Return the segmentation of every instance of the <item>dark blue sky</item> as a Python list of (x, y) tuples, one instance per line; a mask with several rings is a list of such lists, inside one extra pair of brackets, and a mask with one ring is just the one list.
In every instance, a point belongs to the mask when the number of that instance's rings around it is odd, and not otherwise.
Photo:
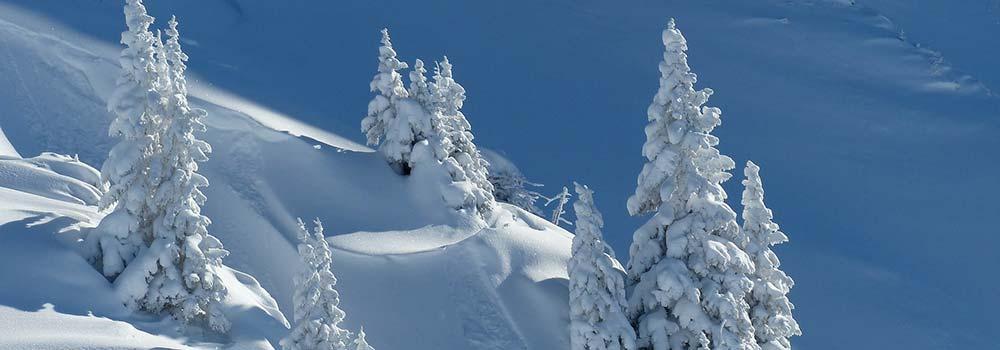
[[(659, 35), (668, 17), (674, 17), (688, 39), (691, 66), (699, 76), (699, 86), (716, 90), (709, 104), (723, 109), (720, 150), (738, 162), (727, 185), (733, 207), (738, 210), (743, 163), (751, 158), (761, 166), (767, 202), (792, 242), (777, 249), (786, 269), (798, 282), (791, 296), (806, 335), (794, 342), (808, 349), (906, 348), (911, 349), (985, 348), (996, 344), (987, 337), (996, 330), (991, 314), (1000, 311), (995, 274), (1000, 233), (991, 219), (1000, 211), (997, 199), (998, 102), (988, 92), (991, 83), (1000, 81), (1000, 71), (983, 63), (996, 61), (997, 22), (983, 1), (968, 2), (962, 11), (945, 11), (952, 3), (933, 0), (924, 11), (903, 1), (881, 0), (849, 7), (831, 1), (542, 1), (350, 1), (178, 0), (148, 2), (152, 13), (162, 21), (177, 13), (193, 70), (209, 82), (268, 107), (361, 142), (359, 124), (371, 95), (367, 87), (375, 68), (380, 27), (389, 27), (401, 59), (430, 61), (447, 54), (469, 95), (464, 110), (473, 127), (478, 145), (506, 154), (533, 180), (548, 185), (543, 192), (554, 192), (574, 180), (591, 185), (607, 222), (605, 237), (625, 261), (632, 232), (645, 218), (629, 218), (624, 207), (643, 162), (640, 153), (648, 103), (656, 90), (662, 46)], [(101, 40), (116, 41), (122, 26), (118, 1), (76, 0), (72, 1), (9, 1), (47, 14)]]

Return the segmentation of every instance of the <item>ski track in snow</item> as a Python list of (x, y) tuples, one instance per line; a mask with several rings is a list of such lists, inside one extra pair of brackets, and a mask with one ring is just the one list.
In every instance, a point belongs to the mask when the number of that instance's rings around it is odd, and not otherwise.
[[(462, 337), (471, 349), (507, 350), (528, 349), (524, 341), (496, 292), (496, 287), (487, 278), (483, 272), (475, 273), (466, 268), (456, 268), (467, 264), (480, 269), (484, 264), (476, 254), (470, 254), (468, 250), (476, 247), (461, 246), (455, 248), (451, 255), (451, 263), (447, 264), (446, 273), (452, 277), (452, 284), (449, 290), (452, 299), (456, 301), (458, 311), (462, 324)], [(476, 242), (467, 242), (471, 244)]]

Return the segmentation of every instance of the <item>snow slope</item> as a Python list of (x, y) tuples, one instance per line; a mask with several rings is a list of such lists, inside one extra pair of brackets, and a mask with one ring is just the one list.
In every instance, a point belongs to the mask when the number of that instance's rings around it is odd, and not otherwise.
[[(349, 329), (364, 326), (371, 344), (380, 349), (544, 349), (567, 348), (565, 264), (569, 254), (570, 234), (514, 207), (505, 206), (488, 222), (472, 221), (444, 208), (440, 200), (428, 195), (420, 179), (395, 175), (380, 157), (367, 148), (201, 83), (192, 88), (192, 103), (209, 110), (205, 140), (213, 144), (213, 154), (200, 171), (212, 182), (205, 192), (209, 199), (203, 211), (214, 221), (210, 229), (232, 253), (223, 262), (233, 269), (225, 281), (231, 292), (227, 313), (235, 324), (230, 338), (184, 332), (173, 321), (127, 312), (115, 301), (109, 284), (74, 251), (79, 232), (95, 225), (101, 217), (93, 205), (99, 190), (93, 186), (95, 171), (70, 158), (48, 154), (31, 160), (5, 159), (0, 165), (0, 191), (2, 198), (0, 236), (10, 242), (2, 249), (17, 249), (19, 254), (0, 254), (2, 285), (23, 285), (0, 294), (0, 306), (13, 308), (0, 315), (9, 324), (30, 320), (13, 333), (0, 333), (0, 347), (203, 347), (270, 348), (285, 334), (284, 320), (291, 310), (292, 280), (298, 261), (293, 245), (296, 217), (323, 219), (334, 248), (334, 267)], [(7, 60), (0, 70), (0, 87), (3, 111), (26, 111), (30, 113), (0, 113), (0, 126), (11, 135), (18, 150), (56, 150), (79, 153), (82, 160), (98, 165), (112, 142), (104, 134), (111, 117), (102, 108), (116, 73), (114, 49), (18, 9), (0, 4), (0, 53)], [(50, 265), (24, 269), (13, 261), (31, 261), (36, 251), (61, 258)], [(56, 325), (64, 325), (71, 336), (47, 339), (44, 334), (57, 332)], [(78, 290), (81, 298), (60, 291)], [(97, 328), (104, 330), (87, 337), (83, 335)], [(74, 176), (54, 174), (55, 169)]]
[(37, 167), (24, 165), (23, 159), (0, 159), (0, 205), (0, 286), (0, 329), (4, 330), (0, 340), (0, 348), (61, 348), (83, 345), (98, 347), (156, 346), (180, 347), (180, 341), (153, 335), (135, 328), (145, 320), (132, 318), (121, 305), (108, 297), (112, 292), (108, 282), (73, 250), (73, 242), (78, 236), (81, 228), (95, 225), (101, 216), (84, 203), (97, 189), (91, 186), (82, 198), (72, 196), (65, 188), (72, 186), (86, 187), (82, 180)]
[[(107, 280), (89, 265), (80, 254), (80, 242), (87, 229), (94, 228), (103, 216), (95, 206), (102, 190), (97, 170), (70, 157), (48, 153), (32, 158), (24, 159), (0, 155), (0, 284), (0, 336), (0, 348), (64, 349), (69, 348), (146, 348), (154, 347), (185, 348), (187, 333), (178, 330), (174, 321), (129, 312), (118, 299)], [(238, 327), (227, 340), (209, 339), (213, 341), (225, 341), (241, 347), (265, 343), (267, 335), (278, 336), (286, 323), (274, 300), (253, 278), (239, 271), (225, 269), (221, 276), (231, 291), (224, 310)]]

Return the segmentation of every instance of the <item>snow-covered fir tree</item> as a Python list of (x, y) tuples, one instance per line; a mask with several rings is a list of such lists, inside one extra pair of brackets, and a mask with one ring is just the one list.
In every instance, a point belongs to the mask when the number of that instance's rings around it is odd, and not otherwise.
[(751, 309), (750, 313), (757, 340), (763, 350), (791, 350), (789, 338), (801, 334), (799, 327), (792, 314), (793, 306), (787, 295), (795, 282), (780, 269), (780, 261), (770, 247), (788, 241), (787, 237), (773, 220), (773, 212), (764, 205), (764, 194), (758, 166), (749, 160), (744, 170), (746, 178), (743, 182), (744, 187), (742, 202), (744, 209), (742, 214), (743, 222), (743, 230), (750, 240), (747, 251), (754, 261), (756, 268), (753, 278), (754, 286), (748, 299)]
[(382, 29), (381, 47), (379, 48), (378, 69), (370, 84), (370, 90), (375, 93), (375, 97), (369, 102), (367, 115), (362, 121), (362, 132), (366, 133), (368, 145), (378, 145), (381, 153), (395, 170), (402, 174), (407, 174), (409, 170), (409, 158), (415, 138), (408, 125), (409, 121), (401, 120), (407, 116), (401, 116), (400, 103), (409, 96), (402, 80), (402, 76), (399, 71), (408, 67), (406, 63), (400, 61), (392, 45), (388, 30)]
[(113, 209), (87, 239), (93, 250), (92, 262), (109, 278), (116, 278), (152, 238), (149, 198), (151, 192), (149, 180), (151, 160), (156, 152), (157, 137), (164, 100), (159, 86), (161, 71), (157, 66), (156, 47), (157, 39), (149, 29), (154, 20), (147, 12), (141, 0), (128, 0), (124, 7), (127, 29), (121, 34), (121, 43), (126, 47), (122, 50), (119, 60), (122, 69), (114, 91), (108, 101), (108, 108), (115, 116), (109, 128), (109, 135), (120, 140), (111, 150), (101, 169), (102, 179), (110, 185), (100, 200), (101, 209)]
[(660, 86), (648, 110), (649, 123), (645, 129), (647, 140), (643, 147), (643, 154), (647, 161), (639, 175), (636, 193), (628, 199), (628, 209), (631, 215), (653, 214), (651, 218), (634, 233), (627, 270), (631, 293), (628, 302), (628, 314), (637, 332), (637, 344), (640, 349), (758, 349), (745, 298), (753, 285), (749, 277), (753, 270), (753, 263), (742, 247), (748, 242), (736, 222), (736, 214), (725, 202), (727, 196), (720, 183), (732, 176), (726, 171), (734, 168), (734, 163), (715, 148), (719, 140), (709, 133), (720, 123), (721, 110), (704, 106), (713, 91), (709, 89), (695, 90), (696, 77), (687, 64), (686, 41), (671, 19), (661, 37), (666, 48), (660, 66)]
[(218, 239), (208, 233), (209, 219), (200, 213), (206, 197), (199, 188), (208, 186), (208, 180), (198, 173), (198, 163), (206, 161), (211, 150), (209, 144), (195, 137), (195, 132), (205, 132), (203, 121), (207, 112), (189, 106), (185, 76), (187, 56), (181, 47), (176, 18), (172, 18), (166, 31), (168, 40), (162, 48), (164, 67), (166, 105), (163, 111), (157, 151), (151, 165), (150, 177), (152, 194), (149, 198), (152, 218), (152, 241), (149, 248), (136, 259), (142, 263), (129, 266), (115, 282), (132, 306), (152, 312), (169, 312), (179, 319), (189, 323), (202, 323), (219, 332), (227, 332), (230, 326), (222, 311), (222, 304), (227, 292), (216, 272), (223, 267), (221, 261), (228, 254)]
[(545, 207), (554, 202), (557, 204), (553, 210), (550, 221), (556, 225), (560, 225), (561, 223), (572, 224), (569, 221), (562, 217), (565, 213), (565, 206), (569, 201), (572, 196), (565, 185), (560, 193), (550, 198), (546, 198)]
[(483, 215), (491, 210), (495, 201), (493, 194), (493, 187), (488, 178), (488, 162), (483, 158), (474, 142), (474, 137), (470, 124), (461, 110), (465, 99), (465, 89), (453, 77), (452, 66), (446, 56), (442, 61), (438, 62), (430, 89), (434, 99), (432, 106), (432, 122), (439, 136), (439, 141), (447, 156), (442, 160), (455, 182), (469, 182), (473, 186), (466, 186), (468, 189), (461, 207), (468, 209), (474, 209)]
[(359, 331), (358, 335), (354, 341), (355, 350), (374, 350), (374, 348), (367, 343), (366, 336), (363, 326)]
[(186, 55), (181, 50), (176, 20), (172, 20), (167, 31), (168, 39), (165, 45), (158, 31), (156, 36), (148, 28), (154, 22), (140, 0), (129, 0), (124, 8), (128, 28), (122, 35), (122, 41), (126, 46), (121, 55), (122, 75), (108, 106), (116, 115), (110, 133), (123, 139), (109, 154), (102, 173), (111, 188), (101, 202), (103, 208), (114, 207), (87, 239), (94, 246), (94, 262), (106, 276), (114, 280), (116, 289), (128, 306), (156, 313), (167, 312), (183, 322), (204, 325), (218, 332), (228, 332), (229, 324), (220, 308), (227, 291), (215, 274), (227, 253), (217, 239), (208, 234), (207, 227), (210, 222), (199, 210), (206, 198), (198, 188), (208, 184), (206, 179), (197, 173), (197, 162), (207, 160), (208, 144), (194, 137), (194, 131), (204, 131), (205, 112), (188, 107), (186, 84), (184, 79)]
[(295, 291), (293, 296), (294, 310), (294, 324), (290, 332), (280, 343), (283, 350), (347, 350), (352, 343), (352, 333), (341, 328), (340, 324), (345, 317), (345, 312), (339, 308), (339, 294), (335, 288), (337, 280), (331, 270), (332, 254), (323, 232), (322, 224), (317, 218), (313, 232), (309, 231), (300, 219), (298, 223), (298, 251), (302, 266), (299, 273), (294, 277)]
[(576, 216), (576, 229), (572, 244), (572, 254), (568, 263), (570, 316), (570, 341), (572, 350), (616, 350), (635, 349), (635, 334), (625, 314), (625, 294), (623, 272), (618, 269), (612, 251), (605, 243), (602, 236), (603, 218), (594, 204), (593, 191), (586, 186), (574, 183), (576, 192), (578, 196), (573, 205)]

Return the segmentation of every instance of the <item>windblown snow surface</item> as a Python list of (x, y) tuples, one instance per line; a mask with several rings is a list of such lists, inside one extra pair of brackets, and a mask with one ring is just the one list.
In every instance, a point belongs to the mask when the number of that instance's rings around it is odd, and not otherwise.
[[(656, 85), (660, 29), (673, 16), (689, 40), (691, 64), (702, 85), (717, 90), (710, 103), (724, 109), (720, 149), (740, 162), (750, 157), (763, 167), (769, 204), (792, 241), (776, 251), (796, 283), (791, 296), (805, 335), (792, 341), (800, 349), (988, 349), (996, 346), (997, 278), (999, 235), (992, 220), (999, 212), (996, 155), (1000, 145), (997, 100), (998, 4), (997, 0), (772, 0), (738, 1), (639, 0), (630, 3), (572, 0), (483, 2), (471, 1), (398, 1), (146, 0), (158, 23), (177, 13), (193, 73), (192, 102), (209, 111), (207, 139), (215, 150), (202, 170), (211, 182), (205, 212), (214, 222), (209, 228), (233, 254), (226, 258), (233, 334), (228, 340), (191, 334), (172, 321), (122, 310), (106, 281), (75, 252), (75, 238), (98, 222), (93, 176), (111, 146), (105, 100), (117, 74), (118, 34), (123, 28), (119, 1), (60, 1), (0, 0), (0, 348), (218, 347), (267, 348), (285, 333), (297, 260), (292, 246), (295, 217), (323, 219), (334, 248), (334, 268), (350, 330), (363, 325), (376, 349), (567, 349), (565, 266), (570, 240), (566, 232), (510, 206), (484, 228), (468, 224), (432, 203), (417, 179), (397, 177), (371, 150), (353, 141), (370, 95), (366, 86), (374, 71), (378, 28), (390, 26), (402, 58), (431, 60), (448, 53), (471, 96), (466, 109), (480, 145), (512, 158), (530, 179), (557, 188), (574, 178), (593, 185), (608, 226), (605, 236), (621, 258), (640, 219), (625, 218), (624, 205), (639, 170), (645, 111)], [(731, 196), (741, 193), (734, 178), (726, 186)]]

